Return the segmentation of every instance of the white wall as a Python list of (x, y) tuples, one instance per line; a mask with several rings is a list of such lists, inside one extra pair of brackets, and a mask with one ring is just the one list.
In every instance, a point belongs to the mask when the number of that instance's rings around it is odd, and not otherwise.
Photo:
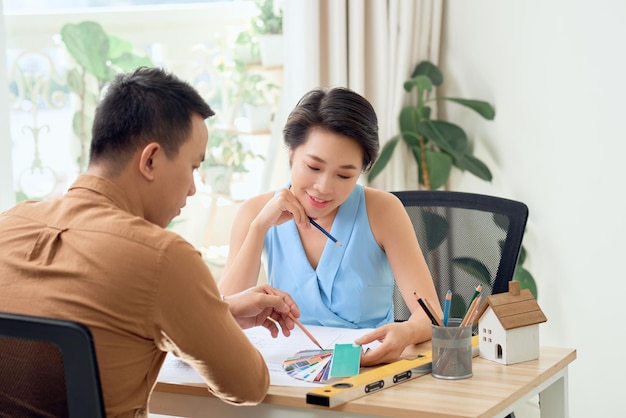
[(446, 108), (448, 117), (466, 127), (469, 136), (478, 142), (477, 151), (494, 170), (495, 179), (491, 186), (465, 177), (454, 186), (457, 190), (487, 192), (523, 201), (531, 208), (525, 244), (529, 253), (528, 265), (538, 284), (539, 302), (549, 321), (540, 326), (542, 344), (577, 348), (578, 357), (570, 369), (570, 416), (577, 418), (624, 415), (623, 398), (623, 380), (626, 370), (621, 342), (626, 335), (625, 326), (619, 324), (626, 295), (624, 265), (626, 226), (624, 220), (626, 209), (623, 163), (626, 153), (625, 97), (626, 93), (626, 2), (619, 0), (572, 1), (562, 0), (529, 0), (523, 1), (474, 0), (445, 3), (442, 65), (445, 76), (446, 94), (487, 100), (496, 105), (496, 119), (488, 123), (469, 112), (450, 105)]

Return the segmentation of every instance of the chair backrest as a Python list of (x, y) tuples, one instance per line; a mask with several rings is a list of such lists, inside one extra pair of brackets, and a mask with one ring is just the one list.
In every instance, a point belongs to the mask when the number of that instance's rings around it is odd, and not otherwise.
[[(450, 317), (463, 317), (477, 285), (482, 285), (482, 295), (496, 294), (508, 291), (508, 282), (512, 279), (520, 252), (528, 214), (528, 207), (522, 202), (491, 196), (463, 192), (443, 191), (399, 191), (393, 193), (402, 201), (412, 222), (421, 248), (432, 275), (440, 302), (443, 303), (447, 291), (452, 289), (453, 295)], [(410, 315), (397, 287), (394, 292), (395, 321), (407, 320)]]
[(36, 416), (41, 417), (96, 418), (105, 417), (98, 367), (91, 332), (86, 326), (72, 321), (6, 313), (0, 313), (0, 417)]

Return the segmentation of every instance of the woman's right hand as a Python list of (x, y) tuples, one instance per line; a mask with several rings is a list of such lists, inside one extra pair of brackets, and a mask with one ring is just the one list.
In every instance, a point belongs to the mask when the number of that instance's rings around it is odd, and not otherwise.
[(276, 193), (265, 205), (256, 217), (254, 222), (261, 226), (267, 230), (273, 226), (279, 225), (289, 220), (293, 219), (297, 225), (302, 226), (306, 228), (310, 227), (309, 219), (302, 205), (291, 191), (285, 188)]

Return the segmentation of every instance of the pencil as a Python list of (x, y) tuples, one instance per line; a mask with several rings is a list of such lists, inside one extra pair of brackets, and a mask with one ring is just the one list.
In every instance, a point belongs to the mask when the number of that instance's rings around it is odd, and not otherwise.
[[(301, 329), (312, 342), (322, 350), (324, 350), (324, 349), (321, 345), (305, 326), (296, 318), (295, 318), (291, 312), (286, 313), (290, 319)], [(268, 287), (270, 286), (266, 286), (266, 290), (271, 294), (276, 296), (276, 294)]]
[(342, 246), (342, 244), (328, 232), (321, 226), (311, 218), (309, 216), (310, 223), (325, 235), (336, 244), (339, 246)]
[(443, 326), (447, 326), (448, 321), (449, 317), (450, 308), (452, 296), (451, 290), (448, 290), (445, 297), (444, 307), (443, 314)]
[(415, 292), (414, 291), (414, 295), (417, 301), (431, 321), (432, 325), (439, 326), (441, 326), (441, 324), (437, 318), (435, 317), (422, 298), (418, 297), (417, 293)]
[(482, 290), (482, 285), (478, 284), (476, 288), (474, 293), (473, 293), (472, 297), (468, 306), (468, 310), (474, 300), (478, 297)]
[(474, 319), (475, 316), (481, 301), (482, 296), (478, 296), (472, 303), (469, 308), (467, 312), (460, 325), (461, 326), (466, 326), (472, 323), (473, 323)]
[(435, 321), (438, 326), (444, 326), (444, 325), (440, 319), (436, 316), (434, 314), (436, 312), (435, 310), (428, 300), (428, 299), (425, 298), (423, 299), (425, 304), (431, 313), (433, 313), (433, 316), (435, 317)]
[(301, 329), (313, 343), (317, 346), (322, 350), (324, 350), (324, 349), (321, 345), (310, 332), (303, 324), (290, 313), (288, 313), (288, 316), (293, 320), (295, 324), (301, 328)]

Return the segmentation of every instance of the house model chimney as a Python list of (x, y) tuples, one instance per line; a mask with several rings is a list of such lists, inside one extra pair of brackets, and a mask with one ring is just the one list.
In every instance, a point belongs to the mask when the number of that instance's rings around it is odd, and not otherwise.
[(520, 282), (518, 281), (513, 280), (509, 281), (509, 293), (515, 296), (519, 296), (520, 294)]

